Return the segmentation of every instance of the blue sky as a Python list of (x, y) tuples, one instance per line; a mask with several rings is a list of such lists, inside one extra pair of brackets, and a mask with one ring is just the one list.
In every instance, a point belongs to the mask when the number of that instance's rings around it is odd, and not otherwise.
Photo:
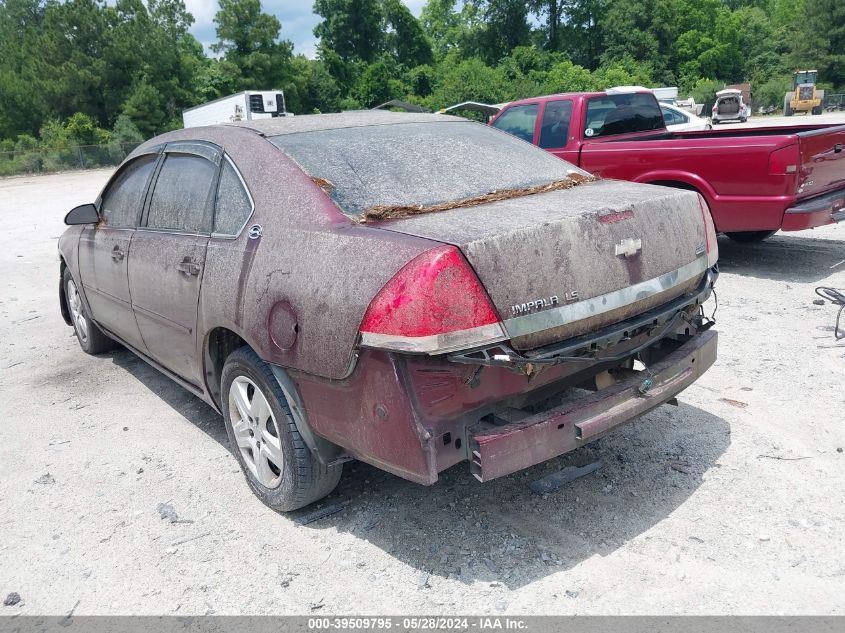
[[(277, 16), (282, 25), (281, 37), (294, 43), (295, 53), (315, 57), (316, 42), (312, 31), (320, 19), (312, 13), (313, 0), (262, 0), (263, 11)], [(216, 40), (213, 18), (218, 8), (217, 0), (185, 0), (187, 8), (194, 16), (195, 22), (191, 31), (206, 48)], [(402, 0), (417, 17), (426, 0)]]

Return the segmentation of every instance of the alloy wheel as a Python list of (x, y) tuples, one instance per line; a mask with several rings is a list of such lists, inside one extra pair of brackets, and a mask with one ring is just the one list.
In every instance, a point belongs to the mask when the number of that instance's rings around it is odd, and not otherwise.
[(281, 484), (284, 461), (281, 436), (278, 425), (266, 397), (258, 386), (248, 377), (242, 375), (236, 377), (231, 384), (229, 391), (229, 415), (237, 446), (247, 467), (262, 486), (272, 489), (277, 487)]
[(88, 342), (89, 330), (89, 326), (88, 321), (84, 315), (82, 305), (81, 298), (73, 280), (68, 280), (66, 290), (67, 300), (74, 328), (79, 338), (83, 345)]

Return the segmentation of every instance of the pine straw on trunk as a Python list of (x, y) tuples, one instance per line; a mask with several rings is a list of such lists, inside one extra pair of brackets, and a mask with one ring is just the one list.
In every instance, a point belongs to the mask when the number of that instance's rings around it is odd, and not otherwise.
[(424, 214), (439, 212), (464, 207), (474, 206), (509, 199), (560, 190), (569, 189), (584, 183), (598, 181), (595, 176), (586, 176), (573, 172), (567, 178), (542, 185), (523, 188), (503, 190), (457, 200), (425, 206), (421, 205), (377, 205), (367, 209), (355, 219), (357, 223), (404, 218)]

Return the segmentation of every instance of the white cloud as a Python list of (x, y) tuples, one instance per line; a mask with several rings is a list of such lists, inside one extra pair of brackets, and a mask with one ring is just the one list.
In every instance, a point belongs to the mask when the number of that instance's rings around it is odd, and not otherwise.
[(216, 0), (184, 0), (188, 11), (194, 16), (195, 22), (194, 27), (195, 31), (199, 27), (205, 27), (213, 24), (213, 19), (215, 14), (218, 9), (218, 4)]

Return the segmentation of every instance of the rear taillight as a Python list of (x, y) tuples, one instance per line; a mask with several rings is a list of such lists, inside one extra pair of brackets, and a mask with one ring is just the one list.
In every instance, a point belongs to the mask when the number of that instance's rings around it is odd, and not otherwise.
[(708, 267), (714, 266), (718, 259), (718, 246), (716, 233), (714, 223), (707, 202), (700, 193), (698, 196), (699, 204), (705, 228), (705, 249), (707, 256), (707, 261)]
[(772, 152), (769, 158), (769, 175), (779, 175), (794, 174), (797, 172), (800, 159), (799, 149), (798, 145), (791, 145)]
[(442, 246), (423, 253), (403, 267), (379, 292), (368, 307), (360, 327), (363, 346), (409, 352), (435, 354), (474, 347), (501, 341), (506, 339), (499, 317), (476, 275), (456, 247)]

